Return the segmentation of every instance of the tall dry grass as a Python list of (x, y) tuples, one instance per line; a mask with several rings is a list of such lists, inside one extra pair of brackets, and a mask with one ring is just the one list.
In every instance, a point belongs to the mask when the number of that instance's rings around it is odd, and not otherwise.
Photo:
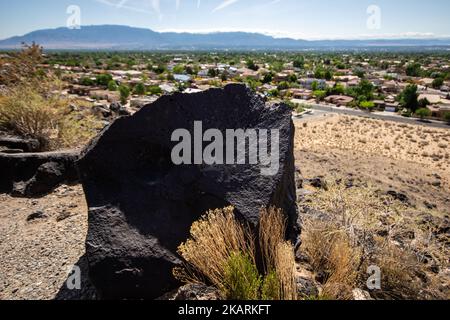
[(261, 255), (264, 261), (264, 270), (261, 274), (256, 265), (257, 250), (254, 237), (249, 228), (241, 224), (234, 216), (234, 208), (229, 207), (211, 211), (192, 225), (190, 239), (179, 247), (179, 253), (185, 260), (187, 264), (184, 268), (178, 268), (174, 270), (174, 276), (185, 283), (205, 283), (213, 285), (220, 290), (225, 299), (252, 300), (264, 299), (271, 300), (289, 300), (296, 299), (295, 262), (293, 246), (285, 240), (286, 227), (282, 212), (275, 209), (262, 210), (259, 231), (260, 239)]
[(72, 148), (80, 146), (88, 142), (91, 138), (95, 136), (101, 127), (100, 120), (89, 114), (77, 113), (71, 113), (69, 110), (70, 101), (60, 96), (60, 84), (56, 81), (43, 81), (38, 85), (35, 83), (28, 83), (24, 82), (16, 86), (8, 88), (7, 93), (0, 98), (0, 129), (18, 136), (39, 140), (41, 152), (63, 148)]
[[(428, 266), (421, 261), (423, 254), (431, 254), (445, 267), (449, 262), (442, 257), (442, 252), (446, 252), (429, 231), (422, 230), (409, 208), (400, 202), (380, 194), (370, 186), (363, 186), (348, 188), (343, 184), (333, 180), (328, 182), (329, 190), (321, 190), (305, 199), (309, 207), (324, 213), (318, 215), (316, 210), (303, 214), (302, 245), (300, 249), (306, 256), (314, 272), (324, 276), (322, 298), (333, 299), (353, 299), (352, 291), (355, 287), (367, 290), (366, 283), (368, 276), (367, 271), (369, 266), (376, 266), (380, 268), (382, 276), (381, 289), (369, 292), (375, 299), (438, 299), (445, 298), (445, 293), (440, 292), (441, 278), (427, 271)], [(398, 236), (407, 233), (415, 234), (414, 239), (403, 238)]]

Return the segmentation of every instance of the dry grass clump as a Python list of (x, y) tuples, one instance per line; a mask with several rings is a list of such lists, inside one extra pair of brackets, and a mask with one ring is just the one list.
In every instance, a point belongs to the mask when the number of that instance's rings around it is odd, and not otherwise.
[[(189, 264), (195, 273), (187, 274), (184, 280), (188, 282), (201, 282), (205, 279), (219, 289), (225, 291), (223, 280), (225, 276), (225, 267), (229, 259), (236, 253), (245, 252), (254, 264), (255, 263), (254, 248), (254, 242), (250, 235), (249, 230), (237, 221), (234, 216), (234, 207), (228, 207), (223, 209), (218, 209), (210, 212), (192, 225), (190, 235), (190, 239), (179, 247), (179, 253)], [(199, 274), (202, 277), (198, 278)]]
[(306, 198), (309, 207), (324, 213), (319, 215), (314, 211), (304, 214), (303, 220), (302, 245), (300, 249), (306, 256), (314, 272), (322, 276), (323, 291), (321, 297), (332, 299), (352, 299), (352, 290), (356, 288), (367, 290), (366, 283), (369, 277), (367, 271), (369, 266), (378, 266), (381, 271), (381, 290), (369, 291), (373, 298), (382, 299), (416, 299), (445, 298), (439, 287), (442, 282), (438, 280), (438, 276), (429, 271), (429, 264), (424, 263), (423, 255), (432, 256), (435, 262), (445, 268), (448, 262), (441, 254), (446, 252), (439, 241), (430, 231), (420, 227), (406, 205), (381, 194), (369, 186), (362, 186), (347, 188), (344, 183), (329, 181), (328, 188)]
[(61, 97), (59, 93), (59, 86), (58, 82), (50, 81), (42, 81), (39, 86), (29, 83), (23, 83), (9, 89), (5, 96), (0, 99), (0, 129), (13, 134), (28, 138), (37, 139), (40, 143), (40, 147), (41, 151), (55, 150), (55, 149), (76, 147), (85, 144), (97, 133), (100, 128), (100, 122), (94, 117), (87, 114), (75, 113), (69, 112), (69, 100)]
[(257, 254), (254, 237), (247, 227), (242, 225), (234, 216), (234, 208), (230, 207), (211, 211), (192, 226), (190, 239), (179, 247), (179, 253), (187, 263), (185, 268), (174, 269), (174, 275), (180, 280), (187, 283), (205, 283), (213, 285), (221, 291), (224, 298), (232, 300), (256, 300), (260, 299), (273, 300), (287, 300), (296, 299), (295, 270), (295, 264), (294, 251), (292, 245), (284, 240), (286, 227), (280, 210), (270, 209), (261, 211), (260, 236), (261, 255), (264, 262), (263, 270), (258, 270), (256, 259)]
[(343, 300), (352, 299), (352, 290), (357, 287), (358, 273), (358, 269), (360, 264), (361, 254), (360, 250), (352, 244), (348, 234), (341, 228), (337, 225), (330, 222), (320, 222), (307, 219), (304, 224), (304, 230), (302, 234), (302, 252), (307, 255), (313, 268), (318, 274), (322, 274), (324, 287), (321, 296), (333, 299), (341, 299)]
[(286, 225), (286, 221), (283, 217), (281, 210), (273, 208), (262, 210), (259, 229), (259, 238), (261, 251), (265, 272), (267, 274), (275, 273), (278, 278), (280, 286), (280, 298), (283, 300), (294, 300), (297, 298), (295, 272), (295, 257), (293, 248), (290, 242), (285, 241)]

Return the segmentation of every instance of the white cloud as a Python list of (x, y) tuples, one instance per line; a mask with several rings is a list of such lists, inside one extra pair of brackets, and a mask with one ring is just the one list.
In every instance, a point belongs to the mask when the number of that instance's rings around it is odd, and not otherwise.
[(215, 12), (222, 10), (239, 1), (240, 0), (226, 0), (224, 1), (218, 6), (212, 11)]

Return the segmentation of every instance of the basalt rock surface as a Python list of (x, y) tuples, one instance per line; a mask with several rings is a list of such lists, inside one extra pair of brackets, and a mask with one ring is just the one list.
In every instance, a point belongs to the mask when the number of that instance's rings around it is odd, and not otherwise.
[[(78, 166), (89, 208), (89, 229), (86, 244), (90, 278), (96, 288), (99, 297), (105, 299), (155, 299), (181, 286), (172, 275), (173, 268), (182, 264), (182, 259), (177, 253), (178, 246), (188, 238), (191, 225), (208, 210), (233, 205), (237, 218), (257, 228), (262, 207), (274, 206), (282, 209), (288, 221), (287, 238), (295, 242), (300, 234), (296, 201), (294, 154), (294, 128), (289, 107), (285, 105), (267, 106), (261, 98), (242, 85), (230, 85), (222, 89), (214, 89), (194, 94), (176, 94), (163, 97), (129, 117), (119, 118), (101, 133), (82, 154)], [(261, 174), (262, 164), (225, 165), (187, 164), (175, 165), (171, 156), (172, 150), (179, 142), (171, 141), (173, 132), (178, 129), (186, 129), (194, 137), (194, 124), (201, 120), (204, 132), (209, 129), (217, 129), (224, 133), (229, 129), (279, 130), (279, 171), (270, 176)], [(204, 142), (203, 147), (207, 146), (212, 142)]]

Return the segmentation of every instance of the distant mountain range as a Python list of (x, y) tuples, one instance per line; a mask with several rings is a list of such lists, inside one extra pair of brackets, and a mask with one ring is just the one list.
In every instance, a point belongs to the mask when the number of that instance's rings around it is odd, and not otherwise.
[(297, 50), (318, 49), (331, 50), (350, 49), (391, 48), (444, 48), (450, 49), (450, 39), (389, 39), (367, 40), (319, 40), (311, 41), (286, 38), (277, 38), (257, 33), (235, 32), (226, 32), (202, 34), (166, 32), (161, 33), (146, 29), (113, 25), (102, 25), (100, 26), (84, 26), (79, 29), (58, 28), (34, 31), (23, 36), (17, 36), (0, 41), (0, 49), (15, 49), (20, 47), (22, 43), (30, 43), (35, 42), (41, 45), (46, 49), (61, 50)]

